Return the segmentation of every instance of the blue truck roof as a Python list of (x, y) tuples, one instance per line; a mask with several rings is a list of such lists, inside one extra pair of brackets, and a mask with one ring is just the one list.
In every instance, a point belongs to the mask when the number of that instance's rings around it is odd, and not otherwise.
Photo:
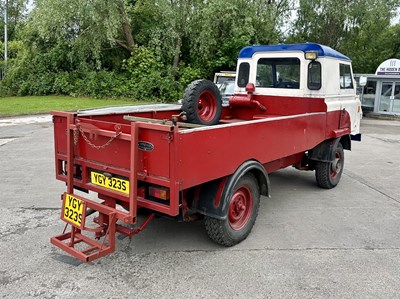
[(298, 51), (307, 52), (312, 51), (316, 51), (319, 57), (331, 57), (340, 59), (345, 60), (350, 60), (350, 58), (331, 48), (330, 47), (314, 43), (303, 43), (301, 44), (288, 44), (266, 45), (258, 45), (248, 46), (242, 49), (239, 54), (238, 58), (251, 58), (255, 53), (262, 52), (281, 52)]

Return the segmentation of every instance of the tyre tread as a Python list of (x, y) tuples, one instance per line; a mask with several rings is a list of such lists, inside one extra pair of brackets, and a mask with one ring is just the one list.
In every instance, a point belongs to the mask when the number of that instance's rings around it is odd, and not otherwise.
[[(219, 90), (216, 85), (212, 82), (208, 80), (204, 79), (199, 79), (190, 83), (185, 90), (183, 100), (182, 109), (186, 114), (187, 119), (190, 123), (194, 123), (206, 125), (214, 125), (218, 123), (221, 114), (222, 108), (221, 96)], [(198, 114), (197, 108), (197, 104), (198, 98), (203, 90), (207, 89), (211, 90), (215, 96), (217, 103), (218, 108), (216, 114), (215, 119), (207, 123), (201, 120)]]
[[(251, 220), (250, 226), (246, 232), (238, 239), (232, 237), (228, 232), (226, 228), (228, 219), (218, 219), (210, 217), (205, 217), (205, 225), (206, 231), (210, 239), (216, 243), (226, 247), (230, 247), (239, 243), (248, 237), (251, 231), (258, 215), (260, 199), (260, 195), (257, 191), (258, 199), (254, 198), (253, 200), (258, 200), (254, 207), (251, 217), (250, 222)], [(247, 174), (242, 177), (244, 178), (246, 177), (254, 182), (257, 182), (256, 178), (251, 174)], [(256, 184), (255, 187), (259, 187)], [(258, 189), (255, 190), (259, 191)]]
[[(339, 182), (341, 177), (341, 173), (340, 172), (339, 176), (336, 182), (332, 182), (330, 178), (330, 174), (331, 162), (325, 162), (317, 161), (315, 167), (315, 175), (318, 186), (325, 189), (331, 189), (335, 187)], [(343, 161), (342, 162), (342, 167), (341, 171), (342, 173), (343, 172), (344, 164), (344, 160), (343, 147), (340, 142), (338, 145), (338, 149), (342, 152)]]
[(317, 184), (322, 188), (326, 189), (330, 189), (333, 188), (333, 187), (329, 180), (328, 175), (325, 174), (330, 172), (329, 171), (330, 163), (324, 162), (317, 162), (315, 168), (315, 172)]

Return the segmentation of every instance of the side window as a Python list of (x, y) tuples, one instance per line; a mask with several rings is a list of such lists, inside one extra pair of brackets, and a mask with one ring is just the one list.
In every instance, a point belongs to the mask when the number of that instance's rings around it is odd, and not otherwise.
[(256, 87), (265, 87), (272, 88), (273, 86), (273, 73), (272, 65), (268, 64), (263, 64), (259, 62), (257, 68)]
[(321, 87), (321, 65), (320, 63), (316, 61), (313, 61), (309, 63), (308, 68), (308, 82), (307, 80), (308, 89), (313, 90), (319, 90)]
[(353, 82), (350, 65), (344, 64), (340, 64), (340, 88), (343, 89), (353, 89)]
[(300, 89), (300, 60), (297, 58), (262, 58), (258, 60), (257, 67), (256, 86), (260, 87), (269, 88), (275, 88)]
[(249, 81), (250, 64), (246, 62), (242, 62), (239, 67), (239, 71), (238, 76), (237, 83), (239, 87), (246, 87), (246, 86)]

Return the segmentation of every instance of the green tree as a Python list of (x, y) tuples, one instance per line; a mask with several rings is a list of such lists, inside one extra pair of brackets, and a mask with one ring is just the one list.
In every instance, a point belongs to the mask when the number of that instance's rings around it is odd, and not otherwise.
[[(134, 29), (134, 33), (139, 45), (151, 48), (157, 55), (164, 64), (172, 67), (175, 73), (178, 71), (179, 65), (183, 57), (187, 57), (187, 43), (191, 37), (189, 30), (192, 18), (198, 8), (198, 5), (203, 1), (197, 0), (139, 0), (133, 11), (132, 21)], [(184, 62), (188, 62), (184, 58)]]
[(387, 56), (386, 52), (381, 45), (389, 43), (386, 40), (391, 33), (391, 26), (390, 22), (400, 5), (400, 0), (356, 0), (352, 1), (344, 0), (300, 0), (297, 14), (297, 18), (294, 23), (290, 35), (287, 40), (289, 42), (315, 42), (327, 45), (344, 53), (353, 59), (353, 67), (356, 72), (372, 72)]
[(369, 0), (364, 3), (369, 8), (362, 11), (356, 10), (352, 15), (354, 20), (354, 25), (348, 33), (347, 37), (341, 45), (340, 50), (349, 55), (353, 61), (353, 68), (356, 72), (365, 73), (374, 73), (378, 65), (383, 61), (396, 56), (396, 43), (399, 44), (399, 32), (391, 25), (391, 21), (397, 9), (400, 5), (400, 1), (385, 1)]
[(0, 28), (0, 39), (4, 41), (4, 28), (3, 15), (6, 8), (7, 10), (8, 20), (7, 25), (8, 23), (8, 38), (11, 42), (11, 40), (15, 40), (18, 30), (22, 28), (25, 22), (27, 14), (27, 2), (29, 1), (23, 0), (10, 0), (6, 1), (0, 1), (0, 9), (2, 13), (1, 17)]
[(392, 26), (381, 35), (381, 39), (379, 44), (381, 45), (381, 49), (383, 56), (387, 59), (392, 58), (396, 58), (400, 59), (400, 23), (399, 23)]
[(257, 43), (267, 44), (278, 42), (283, 31), (282, 25), (289, 15), (292, 1), (286, 0), (275, 1), (249, 0), (211, 0), (204, 1), (197, 11), (192, 23), (190, 25), (190, 31), (191, 39), (190, 56), (192, 61), (199, 65), (205, 66), (209, 72), (215, 71), (219, 69), (231, 69), (235, 67), (236, 63), (237, 55), (241, 48), (247, 45)]
[(104, 51), (119, 47), (126, 49), (128, 56), (133, 50), (135, 45), (132, 33), (129, 16), (127, 12), (131, 7), (128, 1), (120, 0), (114, 1), (98, 0), (88, 1), (72, 0), (68, 1), (60, 0), (37, 0), (35, 7), (30, 16), (29, 26), (31, 31), (30, 35), (41, 40), (42, 44), (50, 42), (54, 45), (58, 45), (68, 48), (70, 53), (70, 59), (75, 59), (75, 57), (84, 64), (90, 63), (95, 63), (97, 68), (101, 68), (101, 57)]

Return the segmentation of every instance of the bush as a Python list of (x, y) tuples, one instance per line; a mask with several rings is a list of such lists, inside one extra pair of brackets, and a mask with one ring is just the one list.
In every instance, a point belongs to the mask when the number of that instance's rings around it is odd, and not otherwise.
[(55, 82), (55, 93), (60, 94), (65, 94), (73, 96), (88, 96), (96, 98), (112, 98), (124, 96), (120, 91), (120, 87), (124, 81), (123, 77), (112, 72), (102, 71), (96, 72), (92, 71), (80, 73), (79, 72), (63, 73), (57, 74)]
[(127, 74), (126, 83), (122, 88), (124, 89), (123, 94), (130, 95), (137, 99), (147, 99), (160, 100), (166, 102), (172, 102), (178, 100), (182, 95), (184, 90), (189, 83), (196, 79), (202, 78), (200, 69), (193, 68), (182, 63), (176, 71), (170, 66), (165, 66), (159, 61), (154, 53), (147, 48), (140, 47), (135, 50), (135, 56), (125, 61), (124, 68)]
[(37, 73), (21, 75), (19, 70), (7, 72), (7, 74), (2, 82), (0, 91), (2, 95), (17, 95), (21, 96), (32, 95), (45, 95), (54, 94), (76, 96), (88, 96), (98, 98), (102, 98), (106, 97), (111, 98), (126, 96), (121, 93), (123, 83), (124, 85), (125, 78), (112, 72), (101, 71), (97, 72), (71, 72), (49, 73)]
[(184, 64), (180, 65), (178, 69), (173, 70), (171, 66), (166, 66), (158, 60), (152, 51), (144, 47), (138, 47), (135, 51), (135, 55), (124, 61), (123, 73), (101, 70), (97, 71), (89, 70), (62, 71), (51, 65), (46, 63), (46, 56), (38, 54), (31, 58), (27, 55), (8, 64), (7, 69), (7, 74), (0, 85), (0, 94), (5, 95), (47, 95), (52, 94), (76, 96), (86, 96), (98, 98), (106, 98), (124, 97), (139, 100), (150, 100), (166, 102), (174, 102), (181, 97), (186, 86), (193, 80), (202, 78), (200, 70)]
[(156, 57), (152, 51), (144, 47), (139, 47), (135, 49), (135, 55), (125, 61), (124, 68), (126, 72), (126, 83), (124, 87), (124, 93), (128, 93), (137, 99), (160, 99), (164, 101), (168, 101), (168, 99), (177, 87), (170, 72), (168, 72), (160, 61)]

